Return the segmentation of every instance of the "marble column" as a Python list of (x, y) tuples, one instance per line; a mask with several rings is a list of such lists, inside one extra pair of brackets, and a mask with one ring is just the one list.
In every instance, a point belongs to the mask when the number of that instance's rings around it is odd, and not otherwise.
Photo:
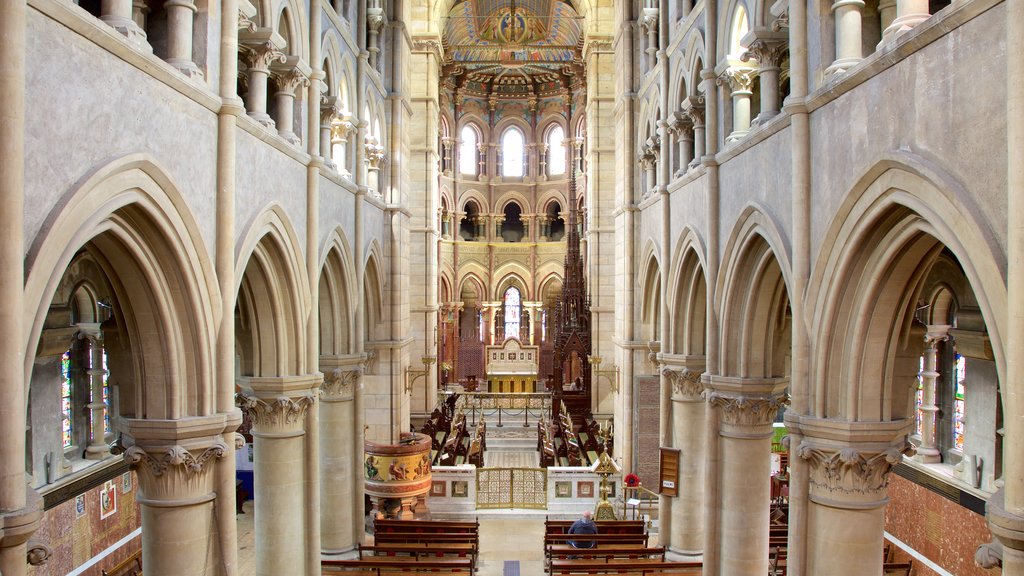
[(755, 126), (767, 121), (778, 114), (780, 110), (780, 66), (787, 50), (786, 42), (789, 34), (784, 31), (775, 32), (768, 28), (756, 28), (743, 37), (743, 45), (748, 48), (741, 58), (745, 61), (751, 57), (755, 58), (758, 63), (758, 75), (760, 79), (760, 111), (757, 117), (753, 122)]
[(702, 381), (703, 367), (693, 363), (689, 366), (671, 370), (672, 400), (671, 414), (672, 426), (672, 446), (680, 450), (678, 488), (680, 496), (675, 500), (682, 505), (672, 505), (670, 541), (666, 544), (673, 552), (687, 556), (698, 556), (702, 554), (704, 543), (704, 527), (703, 508), (706, 504), (704, 496), (704, 478), (706, 451), (705, 425), (707, 405), (703, 397), (704, 386)]
[(296, 568), (305, 565), (305, 532), (303, 490), (305, 478), (303, 460), (305, 437), (303, 426), (306, 413), (316, 402), (311, 388), (318, 384), (316, 376), (304, 376), (250, 378), (237, 396), (237, 403), (251, 419), (254, 450), (254, 481), (256, 556), (256, 576), (277, 576), (283, 574), (303, 575), (304, 569), (297, 572)]
[(100, 20), (107, 24), (126, 37), (131, 45), (144, 52), (152, 52), (152, 48), (148, 42), (146, 33), (136, 22), (134, 17), (132, 0), (102, 0), (100, 10)]
[(765, 569), (768, 553), (772, 423), (780, 407), (788, 402), (784, 392), (789, 380), (772, 378), (739, 378), (712, 375), (705, 379), (709, 389), (707, 397), (709, 411), (715, 412), (717, 438), (710, 442), (718, 446), (717, 488), (718, 496), (711, 505), (720, 505), (717, 536), (712, 541), (718, 542), (717, 573), (721, 576), (740, 576), (762, 573)]
[(210, 543), (214, 527), (215, 463), (229, 449), (220, 436), (225, 427), (225, 414), (167, 420), (132, 419), (128, 421), (129, 434), (135, 442), (124, 454), (124, 458), (137, 473), (139, 485), (136, 500), (140, 507), (142, 527), (142, 560), (147, 576), (203, 576), (216, 572), (216, 555), (211, 553)]
[(700, 165), (702, 158), (705, 153), (705, 108), (704, 103), (705, 99), (703, 95), (699, 95), (686, 98), (681, 105), (683, 112), (688, 116), (693, 127), (693, 156), (688, 166), (694, 168)]
[(882, 573), (882, 557), (879, 552), (884, 544), (884, 508), (888, 501), (887, 490), (888, 475), (892, 467), (902, 461), (902, 454), (910, 447), (905, 438), (913, 423), (911, 419), (882, 422), (854, 422), (800, 417), (800, 426), (803, 439), (793, 451), (795, 457), (806, 461), (809, 469), (809, 500), (807, 514), (807, 574), (827, 574), (841, 576)]
[(930, 18), (929, 5), (929, 0), (896, 0), (895, 7), (895, 18), (884, 29), (882, 37), (882, 44), (888, 43), (894, 41), (897, 36), (902, 33), (910, 30)]
[(864, 0), (835, 0), (832, 7), (835, 23), (835, 60), (825, 71), (825, 77), (841, 74), (861, 61), (863, 57), (862, 40), (862, 15), (865, 5)]
[(754, 77), (756, 76), (756, 70), (751, 68), (745, 68), (730, 66), (719, 77), (718, 81), (719, 85), (727, 85), (731, 91), (733, 119), (733, 131), (726, 137), (726, 142), (734, 142), (743, 138), (749, 132), (751, 125), (751, 101)]
[(89, 421), (90, 431), (88, 445), (85, 451), (85, 458), (95, 460), (101, 460), (110, 454), (110, 449), (106, 442), (106, 413), (108, 408), (103, 398), (104, 383), (107, 372), (103, 367), (103, 345), (102, 335), (98, 324), (91, 324), (87, 327), (83, 326), (79, 337), (88, 341), (89, 367), (86, 371), (89, 379), (90, 391), (90, 400), (87, 406), (89, 410)]
[(353, 433), (355, 388), (360, 376), (361, 355), (350, 357), (321, 357), (321, 369), (326, 377), (320, 391), (321, 473), (321, 543), (323, 554), (334, 554), (349, 551), (358, 544), (358, 539), (353, 530), (352, 512), (350, 506), (353, 496), (352, 482), (347, 479), (354, 467), (359, 468), (351, 440)]
[(167, 62), (186, 76), (192, 78), (202, 79), (204, 75), (193, 60), (193, 41), (194, 19), (197, 9), (192, 0), (167, 0), (164, 5), (167, 18)]
[(339, 99), (335, 96), (322, 96), (320, 104), (319, 134), (320, 140), (320, 155), (323, 157), (325, 166), (333, 170), (337, 170), (337, 166), (333, 160), (333, 150), (332, 125), (338, 116)]
[(293, 145), (297, 146), (301, 144), (301, 139), (293, 132), (294, 114), (294, 104), (297, 90), (310, 86), (309, 69), (299, 61), (298, 57), (291, 56), (284, 61), (281, 66), (273, 68), (279, 89), (275, 94), (276, 114), (276, 125), (279, 135)]
[(927, 347), (924, 353), (924, 368), (921, 374), (922, 402), (919, 408), (921, 423), (921, 443), (914, 458), (922, 462), (932, 463), (941, 462), (941, 455), (937, 446), (936, 431), (936, 417), (939, 409), (936, 403), (936, 383), (940, 374), (937, 370), (937, 355), (939, 343), (948, 340), (948, 332), (950, 326), (929, 325), (925, 338)]
[(271, 62), (286, 62), (287, 56), (281, 52), (273, 42), (267, 41), (256, 45), (247, 47), (245, 54), (248, 76), (248, 90), (246, 98), (247, 114), (261, 124), (269, 128), (275, 128), (275, 122), (267, 112), (267, 88)]

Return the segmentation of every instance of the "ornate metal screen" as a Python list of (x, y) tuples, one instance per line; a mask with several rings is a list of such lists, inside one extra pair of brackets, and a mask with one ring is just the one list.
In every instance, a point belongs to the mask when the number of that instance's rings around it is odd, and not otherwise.
[(547, 471), (542, 468), (479, 468), (477, 472), (477, 509), (513, 508), (547, 509)]

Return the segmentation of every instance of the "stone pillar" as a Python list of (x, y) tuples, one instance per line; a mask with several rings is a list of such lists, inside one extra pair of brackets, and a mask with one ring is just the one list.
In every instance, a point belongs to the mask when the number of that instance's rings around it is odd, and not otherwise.
[(146, 33), (133, 18), (133, 0), (102, 0), (100, 20), (107, 24), (126, 37), (131, 45), (144, 52), (152, 52), (152, 48), (148, 42)]
[(351, 116), (340, 112), (340, 118), (336, 115), (336, 121), (332, 122), (330, 131), (331, 145), (331, 154), (333, 163), (338, 171), (345, 174), (349, 173), (352, 165), (350, 157), (352, 146), (352, 140), (356, 134), (357, 130), (355, 125), (351, 121)]
[[(892, 43), (899, 34), (910, 30), (930, 18), (929, 5), (929, 0), (895, 0), (895, 18), (884, 29), (881, 44)], [(883, 26), (885, 21), (883, 12)]]
[(879, 43), (879, 47), (885, 44), (884, 35), (884, 31), (894, 22), (896, 15), (896, 0), (880, 0), (878, 7), (880, 18), (881, 29), (883, 30), (883, 40)]
[(481, 177), (485, 176), (487, 174), (486, 170), (487, 158), (488, 144), (479, 143), (477, 144), (478, 154), (478, 166), (477, 175)]
[(538, 181), (545, 181), (549, 179), (548, 168), (548, 164), (547, 160), (549, 147), (546, 143), (537, 144), (538, 165), (539, 165), (537, 176)]
[(785, 379), (732, 378), (712, 375), (709, 379), (708, 409), (716, 412), (717, 436), (711, 443), (718, 445), (719, 457), (716, 482), (718, 495), (712, 505), (720, 505), (717, 540), (719, 546), (717, 573), (721, 576), (737, 576), (762, 573), (765, 569), (768, 553), (772, 423), (780, 407), (788, 401), (783, 392), (789, 382)]
[(694, 144), (693, 157), (688, 167), (696, 167), (700, 165), (701, 160), (705, 153), (705, 125), (704, 120), (705, 116), (704, 97), (703, 95), (692, 97), (687, 97), (682, 104), (682, 110), (689, 118), (693, 127), (693, 140)]
[(383, 29), (386, 19), (381, 0), (369, 0), (366, 13), (367, 33), (367, 50), (369, 54), (368, 61), (370, 68), (376, 69), (377, 65), (378, 55), (380, 51), (379, 40), (379, 33)]
[(90, 363), (87, 372), (90, 385), (90, 401), (87, 405), (90, 416), (90, 433), (85, 458), (93, 460), (101, 460), (110, 454), (110, 450), (106, 442), (106, 413), (108, 408), (103, 399), (103, 390), (105, 377), (107, 372), (103, 367), (103, 344), (102, 335), (98, 324), (92, 324), (82, 328), (79, 337), (88, 341)]
[(862, 13), (866, 3), (862, 0), (836, 0), (832, 6), (835, 22), (835, 43), (836, 59), (825, 71), (826, 77), (837, 75), (842, 73), (862, 60), (863, 56), (862, 45)]
[(256, 576), (301, 575), (304, 571), (296, 572), (296, 567), (305, 566), (304, 477), (303, 461), (305, 434), (303, 427), (306, 412), (315, 402), (311, 389), (317, 383), (315, 376), (251, 378), (237, 397), (238, 404), (251, 419), (254, 450), (254, 483), (256, 550)]
[(779, 79), (781, 62), (787, 50), (786, 41), (788, 37), (788, 33), (784, 31), (775, 32), (768, 28), (755, 28), (742, 39), (743, 45), (747, 46), (747, 50), (740, 59), (746, 61), (751, 57), (755, 58), (759, 64), (758, 73), (760, 80), (760, 111), (757, 117), (753, 122), (755, 126), (765, 122), (778, 114), (780, 110), (780, 88)]
[(704, 386), (702, 382), (703, 367), (692, 366), (670, 371), (672, 390), (672, 446), (680, 450), (679, 475), (677, 486), (680, 495), (675, 501), (681, 504), (672, 506), (670, 541), (666, 544), (673, 552), (687, 556), (698, 556), (702, 554), (704, 543), (704, 527), (703, 508), (706, 504), (704, 496), (704, 476), (706, 452), (705, 424), (707, 405), (703, 398)]
[(924, 369), (921, 373), (922, 401), (920, 408), (921, 430), (921, 443), (917, 450), (916, 459), (922, 462), (933, 463), (941, 461), (941, 455), (937, 446), (936, 433), (936, 417), (939, 409), (935, 402), (936, 396), (936, 384), (939, 373), (937, 369), (937, 348), (939, 343), (948, 340), (948, 331), (950, 326), (930, 325), (925, 338), (927, 347), (924, 353)]
[(693, 133), (692, 124), (688, 116), (683, 111), (677, 111), (671, 116), (668, 128), (668, 132), (674, 138), (677, 148), (676, 152), (677, 156), (676, 169), (674, 173), (674, 177), (679, 177), (685, 174), (689, 165), (692, 160), (693, 148)]
[(328, 168), (336, 170), (337, 166), (333, 160), (333, 150), (332, 125), (338, 116), (338, 111), (339, 99), (335, 96), (322, 96), (320, 104), (319, 134), (320, 140), (320, 155), (324, 158), (324, 163)]
[(320, 417), (321, 447), (321, 544), (323, 553), (330, 554), (345, 552), (357, 545), (357, 536), (353, 531), (352, 513), (350, 505), (353, 495), (352, 482), (347, 479), (354, 467), (358, 469), (359, 465), (351, 442), (354, 421), (353, 406), (355, 388), (359, 375), (361, 357), (355, 356), (350, 359), (338, 357), (321, 357), (321, 369), (326, 376), (321, 391)]
[[(643, 185), (641, 191), (642, 197), (646, 197), (656, 186), (656, 172), (659, 148), (656, 138), (649, 138), (646, 144), (642, 147), (638, 160), (639, 167), (643, 170), (644, 176)], [(566, 212), (569, 210), (567, 206)]]
[(501, 215), (494, 215), (494, 242), (503, 242), (502, 232), (503, 224), (505, 220), (505, 217)]
[(284, 62), (282, 66), (273, 68), (278, 82), (278, 90), (275, 94), (276, 112), (276, 124), (279, 135), (290, 143), (296, 146), (301, 145), (301, 140), (293, 131), (294, 106), (296, 90), (308, 87), (310, 83), (308, 67), (301, 63), (298, 57), (290, 56)]
[(381, 182), (380, 177), (385, 156), (385, 148), (377, 142), (376, 137), (368, 136), (365, 141), (365, 148), (364, 155), (367, 171), (367, 184), (379, 197), (381, 194)]
[[(49, 556), (49, 548), (44, 545), (30, 543), (29, 539), (38, 530), (43, 513), (43, 500), (35, 491), (25, 485), (23, 495), (25, 505), (20, 509), (0, 514), (0, 574), (7, 576), (25, 576), (28, 564), (37, 565), (42, 564)], [(18, 409), (25, 410), (19, 404)], [(41, 553), (37, 552), (41, 547)]]
[(751, 101), (753, 82), (756, 73), (756, 69), (729, 66), (718, 79), (719, 85), (726, 85), (731, 89), (733, 120), (733, 130), (726, 139), (727, 142), (733, 142), (742, 139), (749, 132), (751, 125)]
[(800, 417), (800, 427), (804, 438), (795, 449), (795, 456), (806, 461), (809, 469), (809, 501), (807, 515), (807, 574), (827, 574), (841, 576), (882, 573), (882, 557), (879, 552), (884, 542), (884, 508), (887, 503), (887, 479), (891, 468), (902, 460), (902, 454), (910, 447), (905, 438), (913, 422), (909, 419), (886, 422), (854, 422)]
[(203, 576), (216, 572), (216, 555), (210, 551), (211, 530), (214, 525), (214, 501), (217, 495), (214, 486), (216, 459), (221, 458), (228, 449), (220, 435), (225, 427), (225, 414), (169, 420), (132, 419), (128, 421), (129, 433), (136, 443), (123, 454), (125, 459), (138, 474), (139, 490), (136, 500), (140, 506), (142, 525), (142, 561), (147, 576)]
[(652, 70), (656, 64), (656, 57), (658, 49), (658, 9), (648, 7), (643, 9), (639, 24), (647, 32), (646, 50), (646, 70)]
[(194, 62), (192, 54), (193, 44), (194, 17), (197, 12), (197, 8), (192, 0), (169, 0), (164, 4), (167, 17), (167, 62), (187, 77), (201, 79), (205, 76)]
[(248, 76), (248, 90), (246, 98), (246, 106), (248, 115), (258, 122), (269, 128), (274, 128), (275, 124), (273, 119), (267, 113), (267, 88), (271, 62), (284, 62), (288, 59), (284, 53), (280, 52), (275, 44), (269, 40), (257, 45), (249, 46), (245, 54)]

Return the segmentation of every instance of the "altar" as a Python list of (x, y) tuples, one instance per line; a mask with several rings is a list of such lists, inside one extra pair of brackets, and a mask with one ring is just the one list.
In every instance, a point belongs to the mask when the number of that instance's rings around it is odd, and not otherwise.
[(486, 373), (488, 385), (487, 392), (502, 393), (532, 393), (536, 391), (536, 383), (538, 378), (539, 362), (539, 346), (523, 346), (517, 338), (508, 338), (501, 346), (486, 346)]

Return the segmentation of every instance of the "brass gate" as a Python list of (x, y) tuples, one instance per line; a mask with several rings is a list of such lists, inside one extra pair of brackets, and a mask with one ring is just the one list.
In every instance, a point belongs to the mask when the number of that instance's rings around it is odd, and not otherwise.
[(477, 509), (507, 509), (514, 508), (547, 509), (547, 471), (543, 468), (478, 468), (477, 473)]

